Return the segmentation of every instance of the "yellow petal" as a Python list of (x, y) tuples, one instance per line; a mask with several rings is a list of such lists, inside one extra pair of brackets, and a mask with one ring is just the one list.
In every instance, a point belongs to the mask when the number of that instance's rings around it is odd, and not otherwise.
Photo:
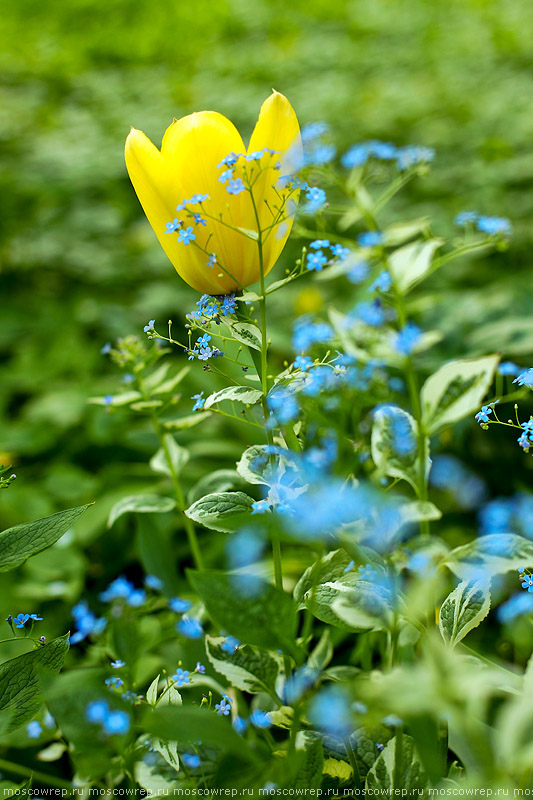
[(269, 272), (276, 262), (290, 233), (293, 222), (293, 214), (288, 214), (298, 201), (298, 193), (293, 193), (289, 202), (287, 202), (290, 192), (276, 188), (277, 179), (281, 176), (295, 171), (302, 163), (302, 143), (297, 117), (288, 99), (279, 92), (273, 91), (272, 95), (262, 104), (258, 121), (252, 134), (247, 153), (266, 148), (274, 149), (279, 153), (271, 158), (272, 166), (277, 162), (281, 163), (280, 170), (266, 169), (254, 187), (254, 195), (258, 207), (262, 227), (267, 229), (273, 222), (272, 210), (276, 215), (276, 210), (285, 203), (284, 216), (290, 218), (274, 227), (268, 235), (264, 246), (265, 274)]

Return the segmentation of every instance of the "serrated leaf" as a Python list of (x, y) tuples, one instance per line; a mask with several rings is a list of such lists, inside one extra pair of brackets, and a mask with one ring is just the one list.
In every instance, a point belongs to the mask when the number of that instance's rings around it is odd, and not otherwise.
[(266, 291), (267, 295), (271, 294), (277, 291), (293, 281), (295, 279), (291, 276), (275, 281), (269, 285)]
[(340, 592), (332, 602), (332, 611), (340, 621), (346, 623), (353, 631), (382, 630), (389, 629), (392, 623), (393, 616), (390, 593), (385, 588), (363, 580), (359, 580), (346, 592)]
[(69, 648), (69, 635), (53, 639), (49, 644), (7, 661), (0, 665), (0, 726), (2, 733), (8, 733), (18, 728), (33, 717), (39, 709), (43, 701), (40, 677), (40, 672), (58, 672), (63, 665), (66, 654)]
[(250, 348), (260, 351), (261, 349), (261, 331), (257, 326), (251, 323), (239, 322), (227, 322), (228, 326), (233, 337), (238, 341)]
[(491, 575), (502, 574), (515, 570), (522, 566), (527, 566), (533, 564), (533, 542), (516, 534), (503, 533), (482, 536), (466, 545), (456, 548), (449, 553), (444, 563), (459, 577), (466, 580), (485, 576), (489, 579)]
[[(314, 564), (307, 568), (294, 588), (293, 595), (297, 603), (302, 603), (305, 593), (312, 588), (313, 582), (317, 585), (343, 578), (346, 572), (346, 569), (351, 562), (350, 556), (343, 550), (340, 549), (328, 552), (320, 561), (318, 567)], [(361, 548), (366, 555), (366, 548)], [(369, 556), (368, 561), (372, 560)]]
[(212, 394), (207, 398), (204, 405), (204, 409), (208, 409), (220, 402), (225, 401), (237, 401), (249, 405), (253, 405), (261, 399), (262, 395), (262, 391), (246, 386), (234, 386), (227, 387)]
[(266, 692), (272, 695), (275, 691), (275, 685), (279, 670), (279, 661), (266, 651), (255, 649), (247, 645), (238, 648), (235, 652), (230, 654), (221, 649), (221, 645), (225, 641), (224, 637), (217, 638), (206, 636), (206, 651), (210, 662), (217, 671), (226, 678), (231, 686), (250, 693)]
[[(379, 790), (384, 793), (393, 794), (396, 789), (406, 790), (408, 796), (418, 790), (423, 790), (427, 784), (427, 780), (415, 750), (413, 739), (406, 734), (402, 734), (401, 762), (396, 766), (396, 756), (397, 750), (395, 737), (389, 741), (368, 773), (366, 785), (367, 789)], [(397, 783), (395, 779), (395, 772), (397, 776)]]
[(210, 529), (225, 532), (230, 532), (235, 530), (250, 518), (253, 499), (242, 492), (221, 492), (207, 495), (193, 503), (185, 512), (190, 519)]
[(124, 498), (116, 503), (111, 509), (106, 527), (111, 528), (115, 521), (123, 515), (127, 513), (166, 513), (174, 509), (177, 505), (175, 499), (152, 494), (142, 494)]
[(240, 576), (212, 570), (205, 570), (201, 572), (188, 570), (188, 576), (191, 584), (200, 596), (213, 620), (224, 630), (244, 643), (268, 649), (281, 649), (289, 654), (295, 652), (296, 608), (291, 597), (267, 582), (254, 578), (251, 586), (241, 584)]
[(371, 725), (363, 725), (357, 728), (350, 737), (350, 741), (352, 745), (360, 777), (364, 778), (379, 756), (379, 751), (376, 744), (385, 744), (393, 737), (390, 729), (378, 723)]
[(351, 766), (344, 761), (333, 758), (326, 758), (323, 765), (323, 775), (337, 780), (341, 783), (345, 783), (352, 779), (353, 771)]
[(23, 563), (26, 559), (44, 550), (54, 544), (86, 510), (91, 504), (81, 506), (56, 513), (50, 516), (29, 522), (19, 524), (0, 533), (0, 572), (11, 570)]
[(150, 467), (155, 473), (171, 476), (172, 474), (168, 459), (170, 459), (171, 464), (174, 471), (178, 476), (190, 457), (189, 451), (177, 444), (171, 433), (166, 433), (163, 439), (169, 457), (162, 446), (150, 460)]
[(432, 435), (474, 413), (479, 409), (492, 381), (500, 357), (495, 355), (477, 359), (466, 359), (449, 362), (428, 378), (421, 390), (421, 402), (424, 427), (428, 435)]
[(453, 647), (460, 641), (487, 616), (490, 608), (490, 592), (487, 583), (479, 581), (463, 581), (452, 591), (444, 601), (439, 612), (439, 629), (444, 640)]
[[(379, 471), (387, 476), (406, 480), (418, 492), (419, 478), (418, 429), (416, 422), (410, 414), (397, 406), (385, 406), (378, 409), (375, 414), (371, 437), (371, 447), (372, 457)], [(426, 472), (429, 472), (430, 465), (429, 456), (429, 442), (426, 438), (425, 456), (426, 464)]]
[(442, 513), (433, 503), (426, 501), (416, 501), (403, 504), (398, 509), (401, 515), (404, 524), (413, 523), (423, 521), (436, 521), (442, 518)]
[(407, 294), (413, 286), (420, 282), (430, 270), (434, 253), (442, 245), (443, 239), (434, 239), (414, 242), (392, 252), (389, 257), (389, 268), (394, 280), (395, 285), (402, 294)]

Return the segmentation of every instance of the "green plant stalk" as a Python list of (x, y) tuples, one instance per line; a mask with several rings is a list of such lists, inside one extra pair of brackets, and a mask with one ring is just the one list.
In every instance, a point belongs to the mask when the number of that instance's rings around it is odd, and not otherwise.
[(34, 782), (55, 788), (67, 790), (72, 794), (74, 793), (73, 787), (71, 782), (62, 779), (35, 769), (16, 764), (4, 759), (0, 759), (0, 770), (25, 778), (33, 778)]
[(392, 790), (396, 793), (403, 788), (401, 785), (401, 777), (402, 773), (401, 769), (403, 756), (403, 727), (399, 726), (396, 731), (395, 740), (395, 755), (393, 775), (393, 783)]
[(195, 528), (191, 519), (184, 513), (186, 506), (184, 494), (179, 477), (175, 469), (168, 449), (160, 422), (155, 413), (152, 413), (151, 418), (160, 446), (163, 450), (170, 474), (179, 510), (183, 516), (184, 524), (191, 552), (195, 566), (198, 570), (202, 570), (204, 567), (203, 559), (196, 534)]
[(351, 765), (353, 773), (353, 781), (356, 789), (361, 789), (362, 783), (358, 767), (354, 750), (350, 741), (349, 736), (344, 740), (344, 744), (350, 765)]

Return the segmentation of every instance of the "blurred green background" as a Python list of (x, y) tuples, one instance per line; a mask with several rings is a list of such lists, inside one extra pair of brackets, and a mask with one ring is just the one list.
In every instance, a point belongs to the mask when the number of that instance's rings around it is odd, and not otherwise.
[[(103, 521), (112, 501), (150, 480), (145, 457), (156, 445), (142, 428), (130, 430), (123, 417), (87, 404), (87, 397), (115, 392), (117, 381), (100, 347), (120, 335), (139, 333), (149, 318), (182, 320), (198, 297), (180, 281), (158, 245), (133, 192), (124, 167), (123, 143), (131, 124), (143, 130), (158, 144), (171, 119), (206, 107), (228, 114), (247, 136), (272, 86), (289, 96), (302, 122), (328, 120), (340, 151), (356, 141), (373, 138), (434, 147), (438, 155), (430, 177), (417, 182), (386, 212), (400, 219), (431, 214), (436, 233), (451, 233), (454, 214), (465, 208), (511, 217), (516, 232), (509, 252), (456, 266), (436, 286), (436, 301), (425, 305), (426, 322), (444, 329), (449, 354), (502, 349), (526, 363), (533, 346), (530, 256), (533, 163), (531, 97), (533, 20), (528, 4), (510, 0), (403, 0), (253, 0), (198, 0), (194, 3), (145, 0), (24, 0), (3, 4), (1, 38), (0, 133), (3, 155), (0, 171), (0, 452), (7, 453), (20, 478), (1, 498), (0, 527), (99, 498), (81, 533), (89, 543), (104, 531)], [(194, 429), (185, 437), (196, 447), (198, 469), (226, 465), (241, 449), (227, 426), (217, 447)], [(203, 373), (194, 369), (181, 410), (190, 411), (189, 396), (202, 387)], [(466, 450), (466, 458), (489, 461), (487, 438)], [(283, 308), (303, 308), (297, 288), (279, 301)], [(518, 472), (524, 458), (508, 443), (508, 460)], [(512, 310), (514, 322), (502, 331), (501, 318)], [(494, 434), (491, 446), (505, 449), (504, 438)], [(287, 260), (298, 251), (297, 242), (286, 253)], [(58, 564), (48, 574), (55, 581)]]

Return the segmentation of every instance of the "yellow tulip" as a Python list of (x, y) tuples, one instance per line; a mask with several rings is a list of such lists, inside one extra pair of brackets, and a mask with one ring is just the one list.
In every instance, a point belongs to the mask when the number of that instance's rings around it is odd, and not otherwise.
[[(221, 114), (211, 111), (197, 112), (174, 121), (165, 132), (160, 150), (140, 131), (133, 128), (127, 138), (125, 150), (126, 164), (131, 181), (145, 213), (161, 245), (180, 276), (194, 289), (207, 294), (228, 294), (260, 280), (260, 250), (262, 254), (264, 276), (274, 266), (290, 233), (297, 199), (297, 191), (283, 185), (279, 178), (293, 171), (301, 161), (301, 139), (297, 117), (287, 98), (275, 91), (263, 104), (246, 152), (241, 136), (233, 123)], [(239, 155), (235, 164), (220, 164), (229, 153)], [(198, 204), (194, 195), (208, 197)], [(247, 186), (243, 191), (241, 181)]]

